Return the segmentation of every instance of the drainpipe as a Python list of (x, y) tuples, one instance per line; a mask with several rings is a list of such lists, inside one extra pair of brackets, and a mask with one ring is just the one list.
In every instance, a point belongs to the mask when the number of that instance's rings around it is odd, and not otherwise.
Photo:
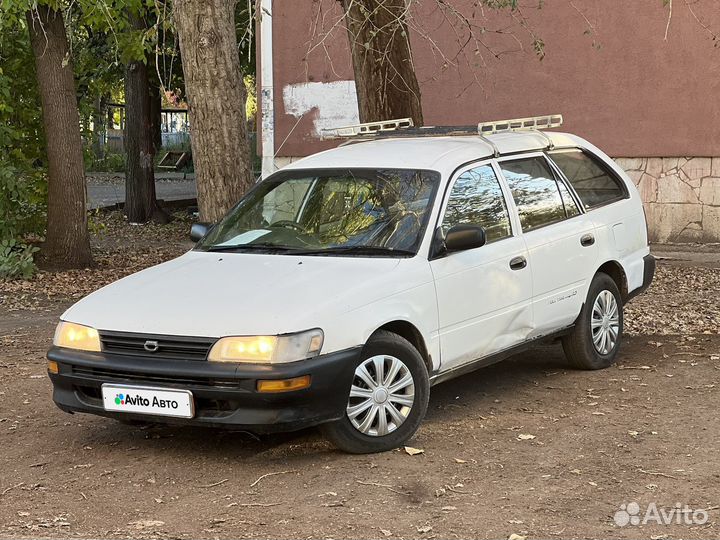
[(266, 178), (276, 170), (274, 159), (275, 148), (274, 141), (274, 111), (273, 78), (272, 9), (272, 0), (261, 0), (260, 26), (261, 86), (261, 116), (262, 140), (261, 144), (262, 162), (262, 178)]

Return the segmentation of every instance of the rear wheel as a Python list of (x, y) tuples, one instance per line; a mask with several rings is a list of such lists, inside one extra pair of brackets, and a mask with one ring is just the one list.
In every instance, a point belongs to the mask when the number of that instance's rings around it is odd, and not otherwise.
[(582, 369), (600, 369), (608, 367), (614, 363), (619, 349), (623, 331), (623, 309), (622, 300), (617, 285), (611, 277), (603, 273), (597, 273), (593, 279), (590, 286), (587, 298), (576, 325), (571, 334), (564, 337), (562, 342), (565, 353), (569, 361), (574, 367)]
[(361, 358), (355, 369), (353, 380), (349, 389), (345, 417), (322, 427), (325, 436), (339, 449), (352, 453), (370, 453), (391, 450), (403, 444), (416, 432), (427, 410), (429, 391), (428, 373), (420, 353), (406, 340), (397, 334), (379, 330), (370, 339), (363, 349)]

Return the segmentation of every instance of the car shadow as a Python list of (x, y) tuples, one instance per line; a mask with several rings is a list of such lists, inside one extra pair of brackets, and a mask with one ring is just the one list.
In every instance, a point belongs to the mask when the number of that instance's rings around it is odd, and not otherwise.
[[(230, 455), (242, 458), (258, 457), (295, 458), (306, 456), (316, 456), (320, 453), (337, 453), (332, 446), (323, 439), (318, 428), (305, 429), (298, 432), (257, 435), (241, 430), (155, 424), (132, 426), (116, 423), (106, 431), (108, 438), (120, 438), (148, 451), (161, 447), (166, 455), (187, 456), (189, 451), (200, 454), (206, 459), (224, 459)], [(521, 401), (523, 393), (532, 391), (538, 384), (537, 380), (551, 374), (560, 374), (567, 369), (562, 349), (558, 341), (541, 345), (531, 350), (511, 357), (501, 362), (450, 380), (433, 387), (425, 423), (441, 425), (458, 419), (458, 407), (475, 412), (504, 406), (503, 401)]]

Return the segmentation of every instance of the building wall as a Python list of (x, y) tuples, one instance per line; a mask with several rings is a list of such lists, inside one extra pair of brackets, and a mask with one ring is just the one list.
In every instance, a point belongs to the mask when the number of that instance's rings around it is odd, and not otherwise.
[(637, 186), (642, 196), (649, 225), (650, 240), (654, 242), (720, 242), (720, 157), (695, 157), (693, 158), (620, 158), (616, 160), (628, 173)]
[[(716, 30), (720, 35), (720, 13), (714, 0), (676, 2), (668, 28), (668, 11), (659, 0), (556, 0), (526, 3), (521, 15), (489, 10), (477, 22), (490, 29), (476, 53), (471, 46), (459, 52), (454, 27), (438, 10), (434, 0), (417, 1), (411, 17), (411, 36), (426, 125), (464, 125), (486, 120), (558, 113), (565, 115), (564, 130), (581, 135), (613, 156), (631, 156), (618, 159), (640, 186), (645, 201), (652, 238), (656, 241), (719, 241), (720, 169), (718, 159), (693, 156), (720, 156), (720, 98), (720, 55), (715, 45)], [(358, 115), (346, 31), (338, 21), (341, 13), (337, 0), (316, 0), (312, 2), (274, 2), (274, 16), (275, 138), (277, 154), (283, 161), (329, 148), (337, 143), (319, 140), (322, 128), (358, 122)], [(473, 0), (450, 1), (462, 13), (470, 13)], [(532, 49), (535, 38), (543, 40), (545, 57), (541, 61)]]

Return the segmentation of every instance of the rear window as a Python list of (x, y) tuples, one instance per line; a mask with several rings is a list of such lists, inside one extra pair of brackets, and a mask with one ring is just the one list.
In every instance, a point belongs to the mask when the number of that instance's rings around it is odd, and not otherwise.
[(586, 208), (591, 209), (623, 198), (627, 195), (620, 179), (616, 178), (612, 173), (595, 158), (580, 150), (572, 150), (551, 153), (550, 157), (564, 174), (575, 190), (578, 196)]

